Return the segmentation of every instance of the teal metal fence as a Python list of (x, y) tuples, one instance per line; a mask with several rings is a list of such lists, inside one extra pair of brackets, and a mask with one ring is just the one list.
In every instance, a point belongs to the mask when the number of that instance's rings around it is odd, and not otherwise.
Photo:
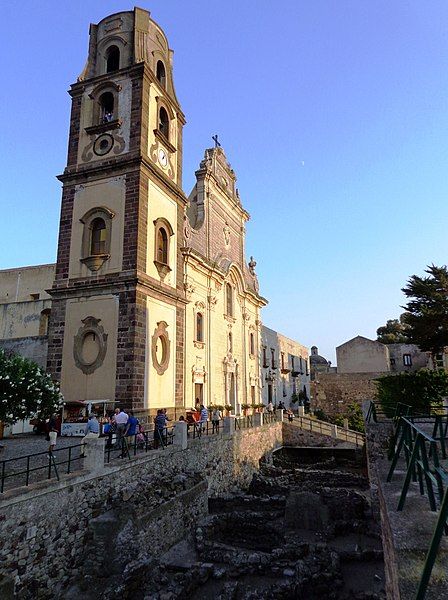
[(448, 534), (448, 474), (442, 462), (447, 456), (446, 450), (448, 423), (448, 415), (421, 416), (409, 415), (405, 417), (401, 416), (396, 421), (396, 426), (390, 449), (389, 456), (391, 463), (386, 481), (391, 481), (400, 458), (404, 458), (406, 465), (406, 472), (397, 508), (398, 512), (404, 509), (406, 498), (412, 482), (418, 483), (420, 494), (427, 497), (430, 510), (438, 513), (437, 521), (426, 557), (421, 577), (415, 598), (421, 600), (425, 598), (432, 571), (439, 549), (443, 534)]

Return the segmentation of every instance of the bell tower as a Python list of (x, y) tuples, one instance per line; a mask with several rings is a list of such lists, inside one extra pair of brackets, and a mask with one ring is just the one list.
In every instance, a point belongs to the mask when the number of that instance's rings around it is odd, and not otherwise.
[(183, 406), (183, 360), (185, 299), (182, 268), (178, 248), (181, 243), (186, 202), (182, 187), (182, 131), (185, 120), (175, 93), (173, 81), (173, 56), (164, 33), (145, 10), (136, 8), (132, 11), (116, 13), (91, 26), (87, 62), (80, 76), (69, 92), (72, 99), (67, 166), (59, 178), (63, 185), (56, 274), (51, 292), (53, 304), (49, 333), (48, 369), (61, 383), (61, 389), (67, 400), (110, 400), (138, 410), (154, 410), (160, 407)]

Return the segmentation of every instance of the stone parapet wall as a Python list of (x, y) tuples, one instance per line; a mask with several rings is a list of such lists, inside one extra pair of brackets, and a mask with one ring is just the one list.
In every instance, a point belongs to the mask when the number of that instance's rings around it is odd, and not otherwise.
[[(175, 446), (151, 452), (143, 457), (106, 467), (103, 473), (96, 475), (83, 471), (64, 477), (58, 482), (42, 482), (29, 487), (5, 492), (0, 503), (1, 574), (16, 580), (23, 599), (38, 597), (51, 598), (58, 586), (64, 584), (82, 565), (84, 547), (92, 534), (89, 523), (119, 508), (120, 518), (134, 514), (133, 497), (142, 498), (139, 510), (155, 510), (159, 504), (169, 509), (170, 493), (174, 494), (176, 489), (171, 483), (177, 475), (198, 476), (207, 482), (202, 492), (193, 496), (200, 514), (209, 495), (225, 494), (239, 487), (247, 487), (258, 468), (260, 459), (282, 445), (282, 423), (239, 431), (231, 435), (223, 434), (190, 441), (186, 451)], [(165, 538), (170, 546), (186, 533), (178, 525), (176, 535)], [(165, 534), (162, 530), (158, 535), (163, 538)]]
[(346, 412), (348, 405), (354, 402), (361, 405), (363, 401), (376, 398), (377, 387), (375, 383), (375, 379), (386, 374), (384, 373), (319, 373), (316, 381), (311, 382), (312, 405), (313, 409), (320, 409), (329, 415), (341, 414)]

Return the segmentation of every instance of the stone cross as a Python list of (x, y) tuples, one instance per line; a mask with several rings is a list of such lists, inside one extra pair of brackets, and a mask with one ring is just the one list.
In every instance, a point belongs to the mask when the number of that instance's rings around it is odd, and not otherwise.
[(220, 147), (221, 147), (221, 145), (219, 141), (218, 140), (218, 134), (214, 134), (216, 135), (212, 136), (212, 139), (215, 143), (215, 148)]

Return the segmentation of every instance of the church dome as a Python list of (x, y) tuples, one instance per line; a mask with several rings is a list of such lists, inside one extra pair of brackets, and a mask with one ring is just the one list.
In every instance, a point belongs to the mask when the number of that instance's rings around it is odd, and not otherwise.
[(327, 360), (322, 356), (318, 354), (318, 348), (314, 345), (311, 349), (311, 354), (309, 358), (310, 362), (310, 365), (327, 365), (329, 364)]

